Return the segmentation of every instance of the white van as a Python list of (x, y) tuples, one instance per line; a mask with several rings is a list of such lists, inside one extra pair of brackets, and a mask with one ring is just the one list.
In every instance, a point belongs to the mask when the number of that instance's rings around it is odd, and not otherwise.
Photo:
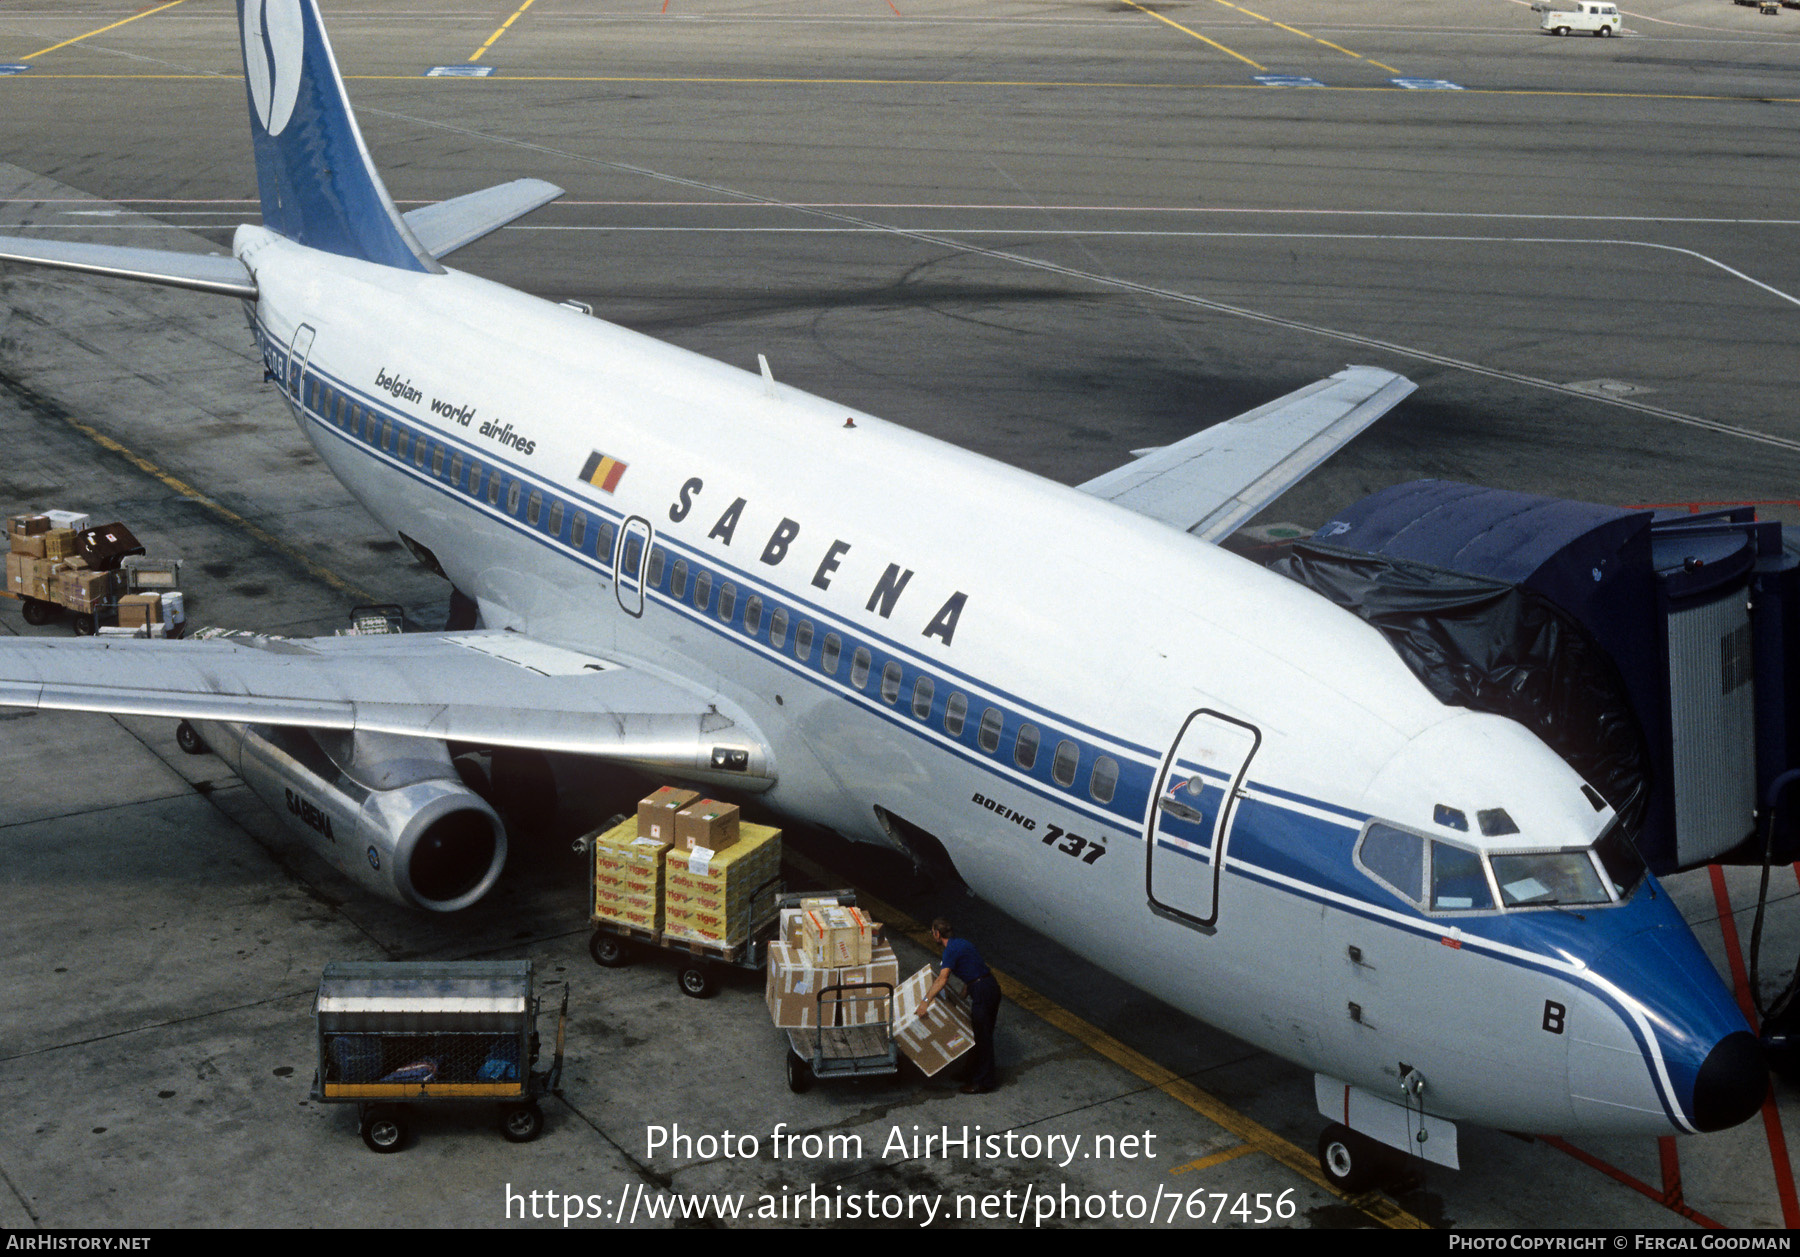
[(1598, 0), (1580, 0), (1571, 7), (1533, 6), (1543, 10), (1541, 28), (1556, 35), (1565, 36), (1574, 31), (1589, 31), (1600, 37), (1610, 37), (1621, 27), (1621, 17), (1616, 4)]

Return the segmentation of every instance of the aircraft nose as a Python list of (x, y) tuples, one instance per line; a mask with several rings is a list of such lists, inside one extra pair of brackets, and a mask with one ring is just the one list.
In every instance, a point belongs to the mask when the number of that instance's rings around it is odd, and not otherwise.
[(1693, 1092), (1692, 1121), (1701, 1132), (1725, 1130), (1746, 1120), (1761, 1108), (1769, 1085), (1768, 1070), (1759, 1041), (1748, 1031), (1737, 1031), (1722, 1038), (1708, 1053), (1695, 1076)]

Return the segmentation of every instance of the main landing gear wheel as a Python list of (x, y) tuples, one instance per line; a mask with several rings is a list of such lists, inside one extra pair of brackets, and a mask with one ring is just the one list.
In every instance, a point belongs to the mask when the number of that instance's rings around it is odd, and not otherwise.
[(409, 1128), (402, 1109), (392, 1106), (376, 1106), (368, 1111), (361, 1122), (361, 1136), (366, 1146), (374, 1152), (386, 1154), (399, 1151), (405, 1142)]
[(1386, 1147), (1335, 1122), (1321, 1132), (1318, 1147), (1319, 1164), (1326, 1178), (1339, 1190), (1351, 1194), (1360, 1193), (1374, 1186), (1388, 1170), (1391, 1158)]
[(590, 938), (589, 951), (593, 960), (602, 967), (619, 968), (628, 965), (632, 959), (624, 941), (613, 935), (597, 931)]
[(525, 1143), (536, 1139), (542, 1132), (544, 1119), (541, 1108), (534, 1102), (509, 1107), (502, 1115), (501, 1130), (504, 1138), (511, 1143)]
[(715, 978), (706, 967), (699, 965), (691, 965), (680, 970), (678, 976), (678, 985), (684, 994), (697, 999), (709, 998), (717, 990)]
[(188, 721), (184, 720), (177, 725), (176, 734), (178, 746), (184, 752), (191, 755), (197, 755), (207, 753), (209, 749), (203, 739)]
[(78, 613), (72, 617), (72, 626), (77, 636), (93, 636), (97, 634), (97, 619), (92, 613)]
[(809, 1064), (790, 1047), (786, 1062), (787, 1081), (790, 1091), (796, 1094), (802, 1094), (809, 1090), (813, 1081), (813, 1075)]
[(40, 626), (50, 623), (56, 618), (57, 608), (54, 604), (28, 597), (23, 599), (22, 616), (27, 625)]

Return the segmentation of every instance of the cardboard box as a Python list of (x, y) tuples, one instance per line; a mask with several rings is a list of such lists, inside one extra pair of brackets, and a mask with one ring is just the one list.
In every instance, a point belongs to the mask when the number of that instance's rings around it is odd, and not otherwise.
[(57, 558), (66, 558), (77, 553), (77, 533), (69, 529), (53, 528), (41, 535), (44, 541), (45, 553), (44, 557)]
[(593, 916), (659, 932), (663, 926), (661, 895), (663, 871), (662, 860), (668, 844), (640, 836), (636, 818), (587, 836), (592, 845), (594, 877), (593, 896)]
[(157, 594), (130, 594), (120, 599), (118, 605), (119, 627), (136, 628), (162, 624), (161, 596)]
[(675, 814), (700, 798), (698, 792), (665, 786), (641, 800), (638, 807), (636, 831), (639, 836), (658, 840), (667, 846), (674, 843)]
[(740, 840), (724, 851), (685, 851), (673, 847), (664, 855), (664, 936), (720, 946), (737, 946), (773, 917), (780, 886), (781, 854), (781, 830), (747, 823), (740, 827)]
[(836, 1025), (844, 1026), (879, 1025), (890, 1021), (892, 994), (900, 989), (900, 972), (898, 959), (891, 945), (881, 944), (874, 948), (869, 963), (823, 970), (831, 975), (828, 985), (851, 987), (866, 984), (886, 984), (886, 990), (879, 987), (852, 992), (841, 992), (827, 999), (836, 1008)]
[(6, 588), (8, 592), (15, 595), (24, 596), (29, 594), (30, 575), (26, 564), (33, 562), (28, 556), (13, 552), (8, 552), (5, 562)]
[(717, 852), (727, 849), (740, 839), (740, 819), (738, 806), (703, 798), (676, 813), (674, 845), (683, 850), (704, 849)]
[(835, 906), (805, 910), (802, 915), (805, 948), (816, 962), (827, 966), (866, 965), (871, 961), (874, 937), (873, 923), (859, 909)]
[(56, 577), (67, 566), (61, 559), (40, 559), (29, 560), (30, 575), (29, 596), (41, 601), (54, 602), (56, 598)]
[(13, 533), (10, 539), (10, 553), (37, 558), (45, 558), (47, 551), (47, 531), (29, 535)]
[(8, 534), (14, 536), (27, 536), (47, 532), (53, 525), (49, 516), (41, 513), (27, 513), (8, 517)]
[(947, 988), (934, 1000), (928, 1013), (921, 1017), (918, 1008), (936, 976), (936, 966), (928, 965), (907, 979), (896, 993), (894, 1001), (894, 1037), (902, 1052), (927, 1076), (933, 1076), (974, 1047), (973, 1029), (964, 1003)]
[(829, 1014), (821, 1009), (818, 993), (825, 983), (825, 975), (830, 972), (813, 963), (802, 950), (783, 943), (773, 943), (768, 947), (765, 992), (765, 999), (775, 1027), (783, 1029), (816, 1029)]
[(56, 576), (57, 597), (56, 601), (73, 610), (84, 613), (91, 613), (108, 598), (111, 584), (110, 574), (66, 568)]

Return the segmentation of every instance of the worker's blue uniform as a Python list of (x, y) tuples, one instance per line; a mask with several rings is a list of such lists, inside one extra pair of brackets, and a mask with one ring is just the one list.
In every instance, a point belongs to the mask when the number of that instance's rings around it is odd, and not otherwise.
[(998, 1084), (994, 1047), (994, 1036), (1000, 997), (998, 983), (972, 943), (962, 937), (954, 937), (944, 946), (940, 967), (948, 970), (964, 984), (971, 1003), (971, 1020), (975, 1039), (974, 1058), (969, 1084), (977, 1091), (992, 1091)]

